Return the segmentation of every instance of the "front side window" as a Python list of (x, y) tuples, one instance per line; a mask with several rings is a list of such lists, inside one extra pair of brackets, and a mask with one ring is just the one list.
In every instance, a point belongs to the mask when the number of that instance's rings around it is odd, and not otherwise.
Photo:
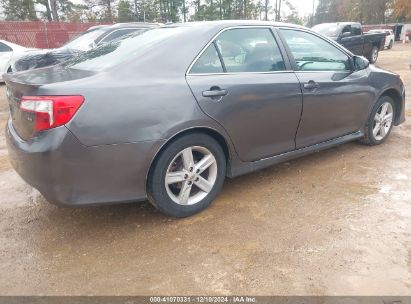
[(342, 31), (342, 34), (347, 33), (350, 35), (352, 35), (352, 29), (350, 25), (348, 25), (344, 27)]
[(310, 33), (296, 30), (286, 29), (280, 29), (281, 33), (287, 43), (296, 63), (296, 70), (301, 71), (340, 71), (351, 70), (351, 63), (349, 57), (333, 45), (317, 36)]
[[(230, 73), (253, 72), (272, 72), (285, 70), (285, 64), (279, 48), (275, 39), (269, 28), (243, 28), (239, 29), (229, 29), (220, 34), (207, 48), (194, 64), (189, 73), (218, 73), (225, 72)], [(223, 62), (220, 62), (219, 53)]]

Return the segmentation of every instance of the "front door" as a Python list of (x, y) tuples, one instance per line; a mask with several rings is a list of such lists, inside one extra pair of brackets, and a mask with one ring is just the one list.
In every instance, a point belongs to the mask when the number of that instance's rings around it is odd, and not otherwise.
[(202, 110), (222, 125), (229, 134), (237, 152), (243, 161), (254, 161), (295, 149), (295, 137), (302, 110), (302, 97), (301, 90), (297, 77), (283, 58), (278, 44), (272, 31), (269, 27), (249, 27), (228, 29), (220, 34), (205, 50), (192, 66), (187, 76), (187, 80), (192, 91)]
[(353, 71), (350, 57), (340, 49), (318, 36), (306, 31), (295, 29), (281, 29), (280, 32), (294, 60), (295, 73), (300, 81), (303, 94), (303, 112), (296, 138), (296, 145), (298, 149), (354, 132), (359, 130), (364, 126), (374, 99), (374, 92), (369, 88), (367, 70)]

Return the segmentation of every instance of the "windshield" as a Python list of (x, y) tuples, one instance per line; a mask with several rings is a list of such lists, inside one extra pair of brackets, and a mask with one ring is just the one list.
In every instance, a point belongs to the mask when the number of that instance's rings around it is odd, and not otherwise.
[(320, 24), (313, 27), (312, 30), (329, 37), (337, 37), (339, 34), (340, 28), (338, 25), (334, 24)]
[(94, 47), (95, 45), (95, 40), (101, 35), (105, 33), (105, 29), (97, 29), (89, 32), (86, 32), (75, 38), (64, 45), (64, 47), (71, 49), (74, 49), (83, 51), (87, 51)]
[(123, 37), (111, 42), (103, 44), (95, 48), (83, 53), (64, 63), (63, 65), (70, 68), (75, 69), (94, 71), (100, 71), (108, 69), (117, 65), (131, 58), (137, 58), (144, 51), (160, 43), (181, 32), (186, 28), (182, 27), (168, 27), (166, 28), (159, 28), (146, 31), (140, 31), (128, 36)]

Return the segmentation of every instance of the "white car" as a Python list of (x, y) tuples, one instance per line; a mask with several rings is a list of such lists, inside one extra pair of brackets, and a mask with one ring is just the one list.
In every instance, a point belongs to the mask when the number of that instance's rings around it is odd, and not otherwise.
[(33, 50), (32, 48), (28, 48), (9, 42), (4, 40), (0, 40), (0, 82), (3, 82), (2, 74), (7, 73), (11, 63), (12, 58), (16, 56), (20, 56), (24, 53), (28, 51)]
[(387, 34), (385, 42), (385, 48), (390, 49), (393, 47), (395, 40), (395, 35), (393, 31), (394, 30), (382, 29), (373, 29), (375, 30), (371, 30), (368, 32), (375, 33), (385, 33)]

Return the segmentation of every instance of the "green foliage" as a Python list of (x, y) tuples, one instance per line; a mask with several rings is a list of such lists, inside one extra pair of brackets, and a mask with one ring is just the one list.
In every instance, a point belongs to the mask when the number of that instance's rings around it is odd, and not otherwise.
[[(315, 24), (327, 22), (350, 21), (360, 22), (363, 24), (382, 24), (388, 22), (397, 22), (406, 21), (406, 19), (411, 20), (411, 0), (319, 0), (315, 16)], [(409, 18), (402, 18), (403, 14), (408, 14)], [(408, 6), (405, 5), (407, 2)]]
[(75, 4), (70, 0), (0, 0), (0, 4), (6, 20), (35, 20), (39, 18), (45, 20), (81, 22), (81, 21), (128, 22), (132, 21), (149, 22), (169, 22), (237, 19), (277, 20), (310, 26), (317, 23), (347, 21), (356, 21), (366, 24), (376, 24), (388, 22), (402, 22), (411, 21), (411, 0), (315, 0), (318, 4), (314, 19), (310, 15), (303, 18), (299, 15), (298, 7), (293, 6), (291, 1), (287, 0), (83, 0), (83, 4)]
[(6, 20), (19, 21), (33, 21), (37, 20), (37, 14), (36, 16), (34, 1), (32, 0), (1, 0), (0, 2), (3, 9), (3, 13), (5, 16)]
[(117, 20), (119, 22), (129, 22), (134, 21), (134, 16), (130, 2), (127, 0), (121, 0), (118, 2), (117, 9), (118, 13)]

